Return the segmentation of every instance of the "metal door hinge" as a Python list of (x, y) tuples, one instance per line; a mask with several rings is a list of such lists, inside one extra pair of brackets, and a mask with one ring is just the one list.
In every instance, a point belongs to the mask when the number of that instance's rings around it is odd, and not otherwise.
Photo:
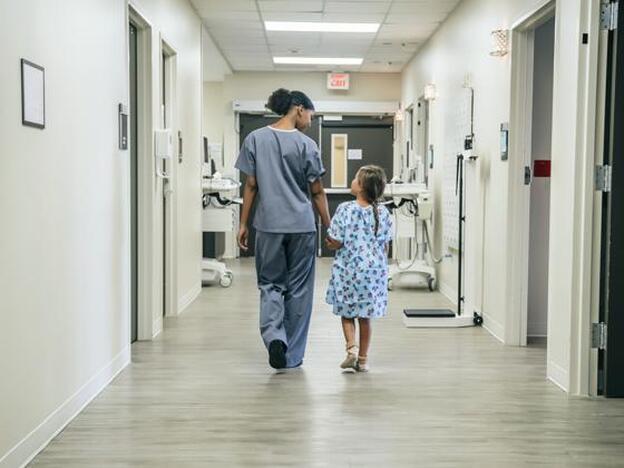
[(601, 4), (600, 21), (600, 25), (602, 30), (607, 30), (609, 31), (617, 29), (619, 4), (618, 2), (610, 2)]
[(612, 175), (611, 166), (607, 165), (601, 166), (596, 166), (595, 173), (595, 190), (605, 192), (611, 192), (611, 185)]
[(602, 322), (592, 323), (592, 347), (597, 349), (602, 350), (606, 349), (607, 343), (607, 328), (606, 323)]

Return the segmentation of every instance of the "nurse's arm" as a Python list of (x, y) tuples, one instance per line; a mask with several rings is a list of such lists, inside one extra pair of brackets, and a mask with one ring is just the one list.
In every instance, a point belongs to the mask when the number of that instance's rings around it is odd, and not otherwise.
[(310, 184), (310, 191), (315, 206), (318, 213), (321, 218), (321, 222), (325, 227), (329, 228), (331, 221), (329, 213), (327, 197), (321, 181), (322, 180), (318, 179)]
[(247, 176), (243, 194), (243, 203), (240, 224), (240, 228), (238, 236), (238, 243), (240, 248), (246, 251), (248, 250), (248, 222), (251, 210), (254, 204), (258, 188), (255, 176)]

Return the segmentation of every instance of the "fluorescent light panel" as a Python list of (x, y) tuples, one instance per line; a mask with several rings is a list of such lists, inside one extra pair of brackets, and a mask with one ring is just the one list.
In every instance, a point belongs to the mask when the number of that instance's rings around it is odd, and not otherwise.
[(270, 21), (265, 21), (265, 26), (267, 31), (311, 32), (365, 33), (376, 33), (380, 27), (380, 23), (345, 23), (311, 22), (292, 22)]
[(273, 60), (275, 64), (287, 64), (310, 65), (360, 65), (364, 62), (362, 58), (328, 58), (306, 57), (274, 57)]

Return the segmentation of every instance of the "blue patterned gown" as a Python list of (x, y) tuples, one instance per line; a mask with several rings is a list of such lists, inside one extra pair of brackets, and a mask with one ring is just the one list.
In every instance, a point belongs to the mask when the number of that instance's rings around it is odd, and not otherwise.
[(349, 318), (377, 318), (385, 315), (387, 306), (388, 266), (386, 247), (392, 236), (392, 219), (386, 207), (379, 207), (379, 229), (375, 236), (375, 222), (372, 206), (363, 207), (354, 201), (341, 204), (334, 215), (327, 235), (333, 239), (342, 242), (343, 247), (336, 252), (332, 273), (325, 301), (333, 306), (334, 314)]

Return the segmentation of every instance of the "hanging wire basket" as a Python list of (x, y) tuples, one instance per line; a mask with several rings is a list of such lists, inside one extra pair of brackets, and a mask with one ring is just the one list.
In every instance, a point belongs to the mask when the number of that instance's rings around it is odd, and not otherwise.
[(505, 29), (491, 31), (493, 32), (491, 33), (492, 41), (492, 49), (489, 55), (496, 57), (503, 57), (509, 53), (509, 31)]

